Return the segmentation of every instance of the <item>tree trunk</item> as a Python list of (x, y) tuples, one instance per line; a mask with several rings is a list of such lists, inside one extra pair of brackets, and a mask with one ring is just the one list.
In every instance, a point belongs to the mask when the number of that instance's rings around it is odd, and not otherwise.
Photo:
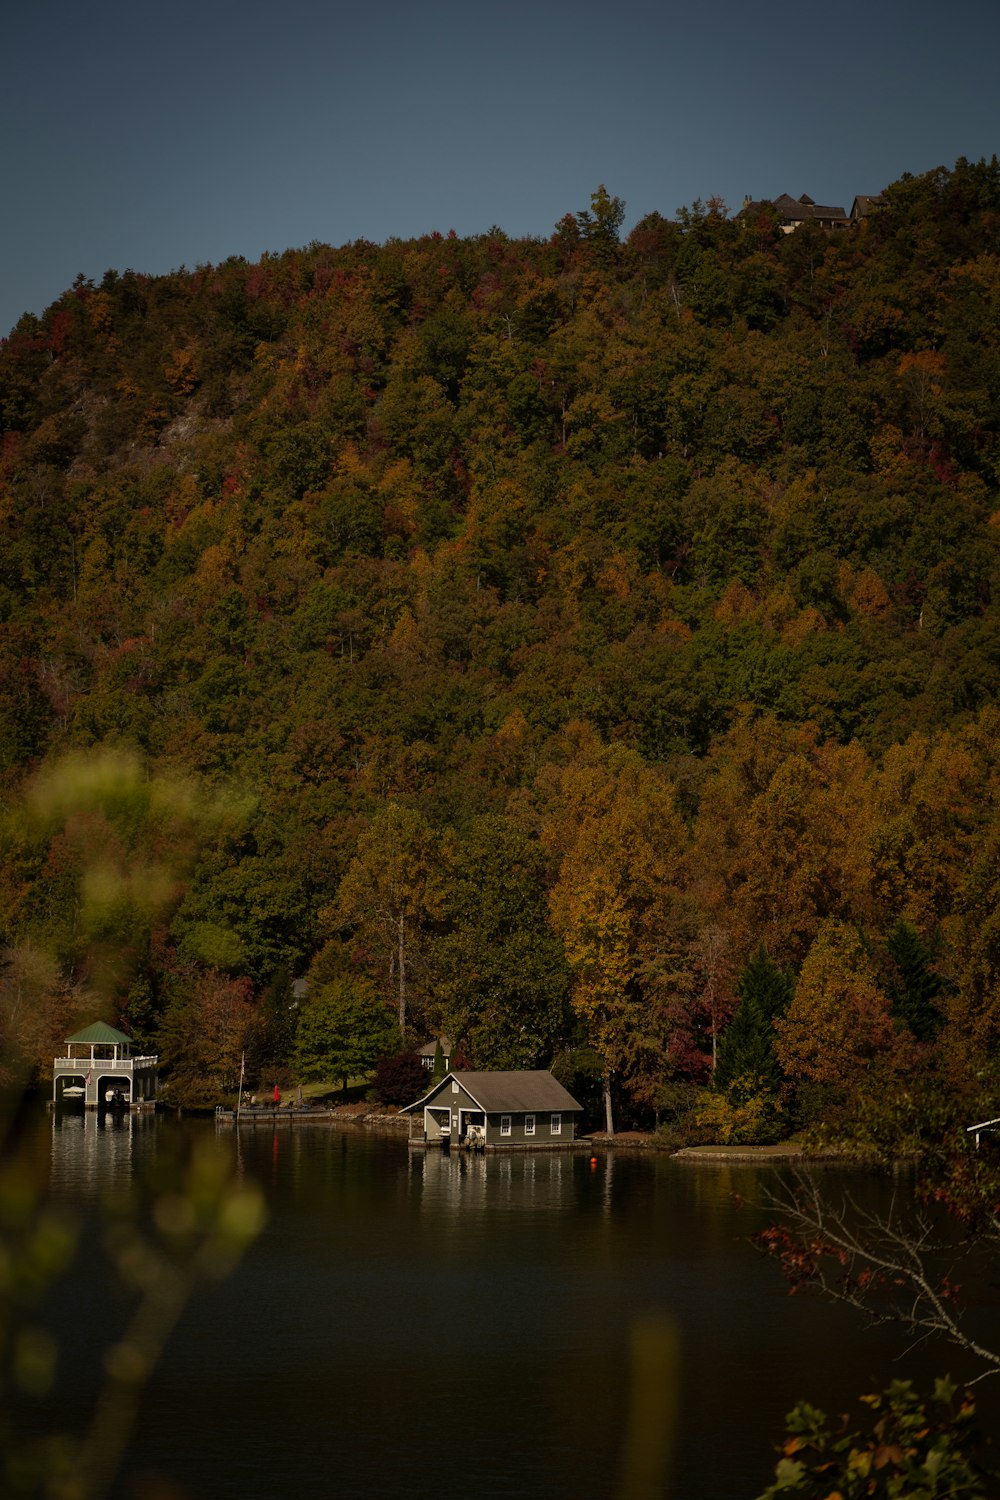
[(602, 1078), (602, 1085), (606, 1123), (606, 1131), (609, 1136), (614, 1136), (614, 1128), (610, 1081), (610, 1072), (606, 1071)]
[(399, 1004), (399, 1022), (401, 1034), (405, 1035), (406, 1023), (406, 993), (405, 970), (405, 947), (404, 932), (405, 920), (404, 915), (401, 911), (398, 918), (398, 982)]

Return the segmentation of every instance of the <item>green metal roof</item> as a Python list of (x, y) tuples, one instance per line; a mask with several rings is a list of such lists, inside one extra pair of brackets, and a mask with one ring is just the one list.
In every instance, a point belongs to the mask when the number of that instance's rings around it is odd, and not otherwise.
[(67, 1044), (73, 1043), (103, 1045), (132, 1046), (132, 1039), (121, 1032), (103, 1022), (99, 1021), (66, 1039)]

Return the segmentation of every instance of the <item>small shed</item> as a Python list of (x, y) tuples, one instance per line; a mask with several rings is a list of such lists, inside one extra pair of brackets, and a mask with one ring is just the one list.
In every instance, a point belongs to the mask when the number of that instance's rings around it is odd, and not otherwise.
[(130, 1037), (103, 1022), (97, 1022), (65, 1040), (66, 1055), (54, 1058), (53, 1077), (53, 1104), (80, 1099), (89, 1109), (117, 1105), (124, 1107), (154, 1106), (156, 1097), (158, 1057), (154, 1055), (139, 1055)]
[(499, 1072), (481, 1071), (451, 1072), (425, 1096), (402, 1111), (423, 1122), (423, 1144), (430, 1146), (449, 1146), (453, 1144), (469, 1149), (544, 1148), (572, 1146), (582, 1108), (548, 1070)]

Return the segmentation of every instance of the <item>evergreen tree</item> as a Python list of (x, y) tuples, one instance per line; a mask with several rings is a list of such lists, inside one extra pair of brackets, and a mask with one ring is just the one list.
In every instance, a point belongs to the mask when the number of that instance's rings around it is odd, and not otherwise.
[(944, 981), (932, 968), (933, 950), (921, 938), (917, 929), (901, 918), (892, 930), (887, 940), (887, 948), (894, 963), (897, 977), (889, 984), (892, 1016), (908, 1028), (918, 1042), (933, 1042), (943, 1024), (944, 1016), (935, 1001), (943, 993)]
[(591, 209), (578, 212), (576, 219), (582, 239), (595, 248), (600, 260), (609, 259), (614, 249), (618, 245), (620, 232), (624, 219), (626, 205), (621, 198), (609, 194), (602, 183), (591, 196)]
[(776, 1094), (782, 1082), (782, 1072), (774, 1050), (774, 1021), (786, 1013), (794, 988), (791, 978), (772, 961), (762, 946), (751, 958), (742, 972), (736, 986), (739, 1003), (732, 1020), (720, 1042), (715, 1082), (720, 1090), (727, 1091), (740, 1080), (743, 1089), (747, 1080), (754, 1080), (754, 1091)]

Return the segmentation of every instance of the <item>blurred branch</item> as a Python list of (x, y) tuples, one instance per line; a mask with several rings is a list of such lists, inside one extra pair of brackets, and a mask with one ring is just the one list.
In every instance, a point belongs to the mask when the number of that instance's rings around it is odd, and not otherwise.
[(40, 1174), (23, 1152), (12, 1152), (0, 1171), (0, 1402), (0, 1465), (17, 1494), (45, 1496), (49, 1500), (99, 1500), (108, 1494), (132, 1438), (142, 1395), (180, 1316), (200, 1286), (228, 1276), (265, 1222), (264, 1200), (256, 1186), (236, 1179), (229, 1151), (214, 1139), (200, 1142), (186, 1164), (157, 1162), (162, 1176), (152, 1200), (134, 1184), (128, 1195), (109, 1206), (103, 1248), (119, 1279), (138, 1300), (121, 1336), (103, 1355), (104, 1376), (89, 1424), (79, 1437), (49, 1432), (32, 1439), (23, 1437), (13, 1419), (8, 1392), (25, 1405), (48, 1394), (55, 1377), (59, 1346), (36, 1322), (50, 1288), (70, 1268), (80, 1225), (63, 1206), (46, 1203), (40, 1187)]
[(757, 1244), (778, 1261), (792, 1292), (806, 1287), (855, 1308), (875, 1323), (897, 1322), (918, 1340), (937, 1335), (971, 1354), (986, 1366), (977, 1379), (1000, 1372), (1000, 1353), (985, 1347), (963, 1327), (958, 1302), (960, 1287), (954, 1275), (958, 1262), (971, 1266), (971, 1258), (986, 1248), (993, 1235), (968, 1234), (958, 1241), (940, 1234), (927, 1216), (916, 1209), (902, 1219), (893, 1203), (886, 1217), (865, 1210), (848, 1194), (836, 1206), (823, 1196), (813, 1176), (798, 1172), (790, 1184), (766, 1196), (766, 1203), (781, 1219), (755, 1237)]
[(661, 1316), (650, 1316), (636, 1323), (631, 1334), (631, 1375), (628, 1420), (618, 1500), (663, 1500), (669, 1491), (669, 1475), (673, 1454), (679, 1398), (679, 1343), (676, 1328), (670, 1320)]

